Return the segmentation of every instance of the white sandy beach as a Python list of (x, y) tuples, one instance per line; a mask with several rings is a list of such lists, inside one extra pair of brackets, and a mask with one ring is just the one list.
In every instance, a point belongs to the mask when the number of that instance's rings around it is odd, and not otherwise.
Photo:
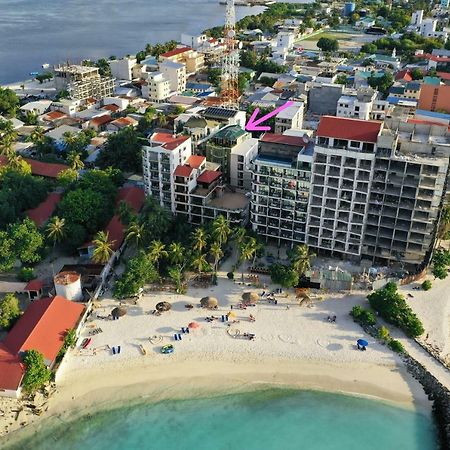
[[(348, 313), (353, 305), (365, 301), (364, 293), (331, 297), (324, 301), (317, 301), (312, 308), (298, 306), (292, 290), (286, 298), (278, 295), (278, 306), (264, 301), (246, 310), (232, 309), (237, 315), (236, 322), (229, 327), (257, 335), (254, 341), (230, 337), (227, 324), (220, 321), (206, 322), (205, 317), (213, 315), (220, 316), (230, 311), (230, 307), (239, 303), (242, 293), (253, 289), (230, 281), (221, 276), (217, 286), (206, 289), (189, 288), (188, 296), (159, 292), (144, 296), (137, 305), (128, 305), (128, 314), (116, 321), (96, 319), (93, 313), (80, 339), (86, 337), (92, 328), (99, 327), (104, 331), (93, 337), (88, 350), (75, 349), (67, 355), (57, 377), (58, 392), (50, 399), (48, 411), (40, 417), (46, 417), (83, 411), (87, 412), (129, 399), (144, 397), (152, 402), (168, 397), (188, 397), (225, 392), (246, 391), (263, 386), (275, 385), (340, 392), (373, 397), (405, 407), (411, 407), (429, 411), (431, 406), (419, 384), (408, 375), (399, 358), (388, 349), (363, 333), (359, 325), (354, 323)], [(10, 431), (36, 420), (36, 416), (26, 412), (18, 421), (1, 399), (0, 408), (7, 412), (0, 420), (0, 432)], [(219, 310), (210, 311), (198, 308), (199, 299), (207, 295), (213, 296), (219, 299)], [(182, 335), (182, 341), (175, 342), (172, 335), (193, 321), (200, 323), (200, 329)], [(102, 316), (108, 315), (118, 302), (105, 296), (96, 312)], [(172, 310), (159, 316), (150, 314), (159, 300), (172, 303)], [(355, 346), (356, 340), (362, 337), (370, 341), (367, 352), (358, 351)], [(165, 342), (175, 345), (175, 352), (170, 355), (160, 354), (160, 348)], [(121, 346), (121, 353), (114, 356), (110, 350), (93, 351), (104, 346)], [(149, 336), (162, 336), (162, 342), (153, 346), (149, 341)], [(143, 356), (139, 348), (140, 343), (147, 349), (147, 355)], [(336, 323), (328, 322), (327, 317), (337, 315)], [(256, 316), (256, 322), (249, 322), (249, 314)], [(191, 302), (195, 307), (189, 310), (184, 307)]]

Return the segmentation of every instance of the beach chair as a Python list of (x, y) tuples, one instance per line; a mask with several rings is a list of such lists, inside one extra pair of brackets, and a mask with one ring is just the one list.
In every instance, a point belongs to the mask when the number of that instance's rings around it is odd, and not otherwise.
[(116, 351), (115, 347), (112, 347), (112, 354), (115, 355), (116, 353)]
[(119, 345), (117, 348), (117, 353), (120, 354), (121, 350), (121, 346)]

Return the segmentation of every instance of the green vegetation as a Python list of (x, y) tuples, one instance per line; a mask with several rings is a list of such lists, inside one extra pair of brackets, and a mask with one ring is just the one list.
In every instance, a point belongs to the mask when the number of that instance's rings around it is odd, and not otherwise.
[(266, 55), (259, 56), (255, 51), (251, 50), (242, 50), (240, 53), (241, 65), (248, 68), (253, 69), (257, 74), (257, 78), (262, 72), (275, 73), (284, 73), (289, 69), (285, 66), (279, 65), (272, 61), (268, 60)]
[(354, 321), (362, 325), (369, 326), (373, 326), (376, 322), (376, 318), (374, 314), (370, 311), (365, 309), (358, 305), (357, 305), (352, 308), (350, 315), (353, 317)]
[(335, 39), (333, 39), (325, 37), (321, 37), (316, 44), (318, 48), (319, 48), (324, 52), (334, 52), (338, 51), (339, 47), (338, 41)]
[(5, 116), (9, 118), (15, 117), (16, 112), (19, 106), (19, 99), (17, 95), (11, 89), (5, 88), (0, 87), (0, 115)]
[(275, 263), (270, 266), (270, 274), (272, 282), (280, 285), (286, 288), (294, 287), (298, 284), (299, 276), (298, 272), (290, 266)]
[(28, 282), (36, 278), (36, 276), (34, 272), (34, 269), (30, 267), (22, 267), (19, 271), (17, 275), (18, 280), (24, 282)]
[(372, 88), (377, 90), (385, 96), (387, 96), (389, 90), (394, 83), (394, 78), (391, 72), (386, 71), (381, 77), (377, 77), (372, 74), (368, 79), (368, 83)]
[(51, 372), (45, 364), (43, 355), (39, 352), (35, 350), (28, 350), (25, 354), (23, 361), (26, 369), (24, 377), (22, 382), (22, 386), (25, 392), (32, 393), (46, 384), (51, 379)]
[(378, 330), (378, 338), (385, 342), (387, 342), (391, 339), (389, 330), (384, 326), (381, 326)]
[(448, 275), (448, 268), (450, 265), (450, 251), (446, 250), (437, 250), (433, 256), (432, 262), (433, 264), (432, 273), (435, 278), (441, 279), (445, 279)]
[(427, 291), (431, 289), (432, 287), (432, 282), (429, 280), (425, 280), (422, 284), (421, 286), (423, 290)]
[(92, 257), (93, 263), (106, 264), (114, 253), (113, 245), (115, 244), (115, 240), (109, 241), (109, 233), (104, 231), (98, 231), (93, 241), (92, 242), (95, 246)]
[(39, 81), (40, 85), (41, 84), (45, 81), (50, 80), (54, 77), (53, 76), (52, 72), (47, 72), (49, 71), (38, 74), (35, 78)]
[(393, 350), (394, 352), (399, 353), (405, 353), (405, 351), (404, 347), (400, 341), (394, 339), (390, 339), (388, 343), (389, 348)]
[(58, 354), (56, 359), (58, 362), (61, 361), (65, 354), (69, 348), (74, 348), (76, 344), (77, 338), (75, 329), (70, 329), (66, 331), (63, 344)]
[(422, 323), (407, 304), (404, 298), (398, 291), (395, 283), (389, 282), (385, 287), (374, 292), (368, 295), (368, 299), (372, 308), (379, 312), (380, 315), (387, 321), (397, 326), (405, 332), (410, 337), (417, 337), (424, 333), (424, 329)]
[(0, 328), (5, 330), (9, 330), (15, 323), (21, 314), (18, 298), (14, 294), (10, 293), (4, 296), (0, 301)]

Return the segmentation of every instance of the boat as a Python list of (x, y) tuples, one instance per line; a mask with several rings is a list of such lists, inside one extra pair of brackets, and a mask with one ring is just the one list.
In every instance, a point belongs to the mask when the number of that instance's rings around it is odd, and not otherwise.
[(145, 348), (141, 343), (139, 346), (140, 350), (143, 355), (147, 355), (147, 352)]
[(166, 354), (168, 354), (173, 353), (174, 349), (174, 346), (171, 344), (165, 344), (161, 349), (161, 353)]
[(92, 341), (92, 339), (90, 338), (85, 338), (82, 343), (81, 346), (84, 350), (85, 349), (89, 346)]

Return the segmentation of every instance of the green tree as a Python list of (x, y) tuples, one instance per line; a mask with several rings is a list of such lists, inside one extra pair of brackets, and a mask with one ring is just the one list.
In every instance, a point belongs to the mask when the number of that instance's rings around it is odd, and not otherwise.
[(374, 89), (376, 89), (382, 93), (382, 94), (387, 95), (388, 92), (390, 88), (393, 84), (394, 80), (393, 76), (391, 72), (385, 72), (381, 77), (377, 77), (372, 74), (368, 79), (368, 84)]
[(192, 248), (194, 252), (201, 253), (206, 248), (207, 242), (206, 240), (207, 238), (205, 230), (201, 227), (198, 227), (192, 234)]
[(168, 272), (169, 276), (175, 284), (175, 289), (178, 294), (183, 293), (183, 288), (184, 276), (182, 270), (177, 266), (175, 267), (169, 267)]
[(424, 77), (422, 70), (418, 68), (415, 68), (411, 70), (411, 75), (414, 81), (415, 80), (419, 80), (423, 79), (423, 75)]
[(378, 331), (378, 338), (384, 341), (389, 341), (390, 339), (390, 335), (389, 331), (385, 326), (381, 326)]
[(338, 51), (339, 47), (339, 44), (337, 40), (332, 38), (322, 37), (318, 40), (316, 46), (324, 52), (334, 52)]
[(18, 222), (13, 224), (8, 227), (8, 233), (13, 243), (15, 256), (23, 263), (32, 263), (39, 262), (41, 258), (40, 251), (42, 250), (44, 243), (43, 235), (40, 233), (35, 224), (31, 219), (25, 218), (22, 222)]
[(57, 216), (53, 216), (47, 225), (46, 229), (47, 233), (47, 237), (53, 242), (53, 246), (62, 241), (65, 235), (65, 219)]
[(173, 264), (177, 265), (181, 265), (185, 259), (185, 250), (181, 243), (177, 242), (172, 242), (169, 246), (169, 261)]
[(342, 74), (342, 73), (337, 76), (335, 83), (338, 84), (346, 85), (348, 80), (348, 78), (346, 74)]
[[(239, 248), (239, 259), (238, 263), (244, 263), (247, 261), (251, 260), (254, 256), (258, 248), (258, 244), (255, 238), (251, 237), (247, 237), (241, 244)], [(242, 279), (244, 276), (244, 264), (242, 267)]]
[(368, 43), (363, 45), (362, 46), (360, 50), (363, 53), (371, 55), (376, 53), (378, 50), (378, 46), (372, 43)]
[(25, 373), (22, 384), (24, 391), (31, 393), (45, 385), (51, 379), (51, 372), (45, 364), (43, 355), (39, 352), (35, 350), (27, 350), (23, 359), (25, 367)]
[(139, 248), (142, 243), (144, 236), (145, 231), (144, 230), (144, 225), (140, 224), (135, 221), (134, 221), (129, 224), (126, 234), (126, 240), (128, 241), (132, 241), (137, 248)]
[(19, 99), (17, 95), (11, 89), (5, 88), (0, 87), (0, 115), (5, 116), (11, 118), (15, 117), (17, 109), (19, 106)]
[(114, 248), (115, 240), (109, 241), (109, 233), (104, 231), (98, 231), (93, 242), (95, 248), (93, 252), (92, 259), (95, 263), (105, 264), (109, 261), (114, 252)]
[(240, 55), (240, 60), (241, 66), (246, 67), (251, 69), (255, 69), (258, 60), (258, 56), (256, 52), (252, 50), (241, 50)]
[(78, 171), (72, 168), (68, 168), (60, 172), (57, 177), (57, 184), (65, 188), (67, 188), (74, 184), (77, 181), (78, 177)]
[(208, 265), (206, 258), (206, 255), (201, 253), (195, 253), (193, 257), (191, 263), (191, 267), (200, 274), (200, 273), (205, 271), (207, 269)]
[(421, 285), (422, 289), (426, 291), (430, 290), (432, 287), (432, 282), (429, 280), (425, 280)]
[(156, 265), (158, 271), (159, 273), (159, 268), (160, 260), (165, 259), (163, 258), (168, 258), (169, 254), (168, 253), (165, 249), (165, 245), (160, 241), (155, 240), (151, 242), (151, 243), (148, 250), (148, 254), (150, 261)]
[(315, 253), (310, 253), (307, 245), (296, 245), (290, 253), (289, 256), (291, 263), (293, 269), (297, 271), (300, 278), (310, 269), (311, 265), (311, 258), (315, 256)]
[(441, 264), (434, 264), (432, 271), (432, 273), (435, 278), (443, 280), (443, 279), (447, 278), (448, 274), (448, 272), (447, 267)]
[(394, 352), (399, 353), (404, 353), (405, 351), (404, 347), (400, 341), (393, 339), (391, 339), (388, 343), (389, 348), (391, 348)]
[(36, 146), (41, 145), (44, 143), (45, 131), (43, 127), (39, 126), (38, 126), (33, 129), (33, 130), (27, 139), (28, 141), (33, 143)]
[(17, 138), (17, 134), (15, 130), (11, 121), (7, 120), (0, 119), (0, 154), (9, 157), (15, 155), (14, 144)]
[(274, 264), (270, 266), (270, 273), (271, 279), (273, 283), (278, 284), (286, 288), (294, 287), (298, 285), (299, 276), (297, 271), (290, 266), (279, 264)]
[(219, 260), (223, 257), (223, 252), (221, 246), (219, 242), (213, 242), (211, 245), (210, 249), (210, 253), (211, 255), (214, 259), (214, 272), (217, 272), (218, 268), (218, 264)]
[(84, 163), (81, 158), (81, 154), (74, 151), (70, 151), (67, 156), (67, 161), (70, 165), (70, 169), (78, 171), (84, 168)]
[(14, 294), (10, 293), (4, 296), (0, 301), (0, 327), (5, 330), (9, 330), (14, 324), (20, 316), (21, 314), (18, 298)]
[(221, 246), (226, 243), (231, 233), (231, 229), (229, 223), (223, 215), (219, 215), (212, 223), (212, 237), (218, 242), (219, 246)]
[(127, 226), (132, 222), (134, 221), (135, 217), (134, 211), (128, 203), (124, 201), (120, 201), (120, 202), (117, 209), (117, 213), (119, 217), (122, 224)]

